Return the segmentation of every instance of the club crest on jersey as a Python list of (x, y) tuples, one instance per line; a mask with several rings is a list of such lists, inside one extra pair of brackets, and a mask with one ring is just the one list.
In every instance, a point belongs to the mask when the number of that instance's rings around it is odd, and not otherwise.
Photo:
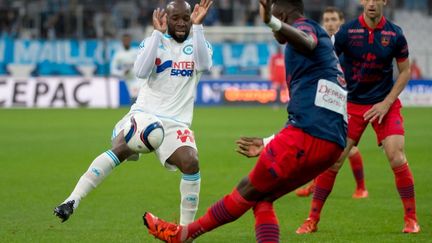
[(344, 77), (345, 76), (338, 75), (337, 78), (338, 83), (342, 86), (341, 87), (345, 88), (347, 87), (347, 83)]
[(387, 47), (389, 45), (390, 41), (390, 37), (388, 36), (382, 36), (381, 41), (381, 43), (383, 47)]
[(191, 44), (187, 45), (183, 48), (183, 53), (187, 55), (191, 55), (193, 52), (193, 48)]

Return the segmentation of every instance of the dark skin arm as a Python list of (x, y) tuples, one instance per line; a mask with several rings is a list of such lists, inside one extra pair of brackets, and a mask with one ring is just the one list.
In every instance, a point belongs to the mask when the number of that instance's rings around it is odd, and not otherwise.
[[(309, 54), (313, 52), (317, 45), (317, 44), (313, 37), (304, 32), (293, 27), (284, 21), (294, 16), (289, 16), (284, 12), (279, 16), (282, 20), (282, 28), (277, 32), (282, 35), (286, 40), (291, 45), (298, 51), (304, 54)], [(260, 0), (260, 14), (265, 24), (269, 24), (272, 14), (272, 5), (271, 0)], [(301, 13), (295, 13), (299, 16), (294, 17), (302, 17)]]
[(262, 138), (252, 137), (242, 137), (236, 141), (237, 146), (236, 151), (241, 154), (249, 158), (259, 156), (264, 147), (263, 139)]

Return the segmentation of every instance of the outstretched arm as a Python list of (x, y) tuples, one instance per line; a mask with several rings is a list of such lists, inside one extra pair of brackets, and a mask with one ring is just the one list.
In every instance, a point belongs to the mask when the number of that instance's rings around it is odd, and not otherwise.
[(144, 41), (142, 43), (133, 68), (136, 77), (141, 78), (148, 78), (150, 75), (153, 68), (155, 64), (155, 60), (157, 56), (157, 52), (161, 39), (167, 28), (166, 17), (166, 13), (158, 8), (153, 13), (153, 20), (154, 30), (151, 36)]
[(303, 31), (296, 28), (286, 23), (284, 23), (271, 14), (271, 8), (272, 0), (260, 0), (260, 14), (265, 24), (267, 24), (275, 32), (280, 32), (284, 37), (287, 41), (291, 45), (298, 51), (306, 54), (311, 53), (315, 49), (317, 45), (317, 41), (316, 37)]
[(191, 17), (193, 25), (192, 27), (193, 35), (193, 53), (197, 72), (198, 71), (209, 71), (212, 65), (212, 50), (205, 38), (202, 23), (207, 13), (213, 2), (209, 0), (201, 0), (200, 4), (196, 4), (193, 11)]

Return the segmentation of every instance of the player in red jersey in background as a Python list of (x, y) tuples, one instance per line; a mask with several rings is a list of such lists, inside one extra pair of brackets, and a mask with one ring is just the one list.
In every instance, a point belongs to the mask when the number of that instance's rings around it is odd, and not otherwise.
[[(359, 18), (341, 26), (335, 37), (335, 49), (338, 54), (343, 54), (343, 64), (348, 86), (348, 112), (349, 116), (348, 139), (347, 145), (340, 159), (330, 168), (316, 179), (316, 186), (309, 216), (296, 232), (300, 234), (316, 232), (322, 208), (333, 187), (336, 176), (351, 148), (358, 143), (366, 127), (370, 122), (375, 131), (378, 144), (382, 145), (390, 165), (394, 173), (396, 186), (402, 201), (405, 214), (404, 219), (405, 223), (402, 233), (420, 233), (420, 227), (417, 221), (414, 187), (414, 180), (404, 152), (404, 134), (403, 119), (401, 113), (401, 104), (398, 97), (406, 85), (410, 77), (408, 44), (400, 28), (383, 17), (383, 9), (388, 0), (361, 0), (363, 11)], [(397, 60), (399, 74), (395, 84), (393, 80), (393, 59)]]
[(258, 242), (279, 242), (279, 227), (277, 218), (273, 209), (273, 202), (277, 199), (311, 180), (331, 166), (339, 157), (346, 144), (347, 115), (346, 110), (346, 91), (343, 87), (345, 83), (338, 59), (334, 53), (333, 45), (327, 33), (315, 22), (304, 17), (302, 0), (261, 0), (260, 12), (264, 22), (273, 30), (275, 38), (281, 43), (286, 45), (285, 54), (286, 72), (289, 77), (289, 87), (291, 99), (288, 105), (288, 121), (286, 125), (267, 145), (262, 152), (255, 166), (248, 176), (244, 177), (234, 190), (209, 208), (206, 214), (194, 222), (186, 226), (181, 226), (161, 220), (149, 213), (144, 213), (144, 223), (152, 235), (166, 242), (185, 242), (194, 239), (207, 232), (237, 219), (250, 209), (254, 210), (256, 238)]
[(278, 94), (279, 98), (277, 102), (272, 106), (276, 109), (285, 104), (289, 101), (289, 93), (288, 88), (286, 83), (285, 62), (283, 51), (283, 46), (279, 45), (278, 44), (276, 53), (272, 54), (269, 59), (268, 68), (269, 74), (269, 78), (272, 83), (272, 88), (276, 90)]
[[(368, 197), (368, 192), (365, 186), (363, 164), (363, 160), (359, 150), (355, 145), (350, 151), (348, 158), (350, 162), (351, 167), (356, 183), (356, 188), (352, 196), (354, 198), (359, 199)], [(344, 22), (344, 15), (342, 11), (337, 8), (333, 7), (329, 7), (324, 10), (322, 17), (322, 23), (324, 28), (332, 39), (339, 29)], [(313, 181), (304, 187), (296, 190), (296, 196), (306, 197), (312, 194), (315, 187), (315, 181)]]

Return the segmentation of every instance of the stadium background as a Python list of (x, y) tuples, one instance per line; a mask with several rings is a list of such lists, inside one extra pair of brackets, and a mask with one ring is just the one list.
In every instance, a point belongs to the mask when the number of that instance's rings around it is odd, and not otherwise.
[[(55, 242), (60, 241), (153, 242), (142, 229), (140, 219), (143, 210), (149, 210), (169, 219), (177, 219), (178, 183), (179, 175), (165, 172), (151, 154), (143, 159), (144, 163), (131, 163), (118, 169), (96, 190), (87, 198), (69, 222), (60, 225), (51, 211), (70, 191), (93, 157), (108, 147), (110, 132), (116, 121), (126, 113), (129, 99), (123, 81), (110, 76), (109, 65), (112, 55), (120, 45), (119, 39), (124, 32), (132, 34), (135, 46), (152, 30), (150, 17), (154, 8), (165, 5), (167, 1), (149, 0), (132, 1), (72, 0), (10, 1), (0, 0), (0, 110), (0, 176), (0, 242)], [(365, 160), (366, 180), (371, 198), (357, 202), (349, 198), (355, 185), (347, 165), (343, 170), (323, 215), (319, 233), (308, 236), (298, 236), (293, 233), (307, 215), (310, 200), (290, 195), (276, 205), (281, 223), (282, 241), (343, 242), (430, 242), (432, 225), (430, 163), (432, 102), (432, 0), (390, 0), (385, 15), (402, 27), (410, 45), (411, 58), (415, 58), (424, 76), (419, 80), (412, 80), (401, 97), (406, 107), (404, 111), (407, 133), (407, 153), (415, 176), (419, 217), (423, 232), (415, 236), (398, 234), (402, 224), (402, 210), (390, 170), (382, 153), (376, 146), (371, 130), (367, 131), (360, 146)], [(281, 98), (268, 81), (268, 59), (277, 48), (270, 31), (262, 25), (257, 15), (258, 0), (217, 0), (206, 20), (206, 35), (214, 49), (214, 69), (204, 76), (198, 87), (194, 122), (193, 127), (198, 141), (203, 179), (200, 214), (215, 200), (227, 192), (253, 165), (253, 161), (241, 157), (234, 152), (234, 140), (242, 135), (266, 136), (280, 129), (286, 118), (286, 112), (279, 105)], [(245, 218), (204, 237), (200, 242), (253, 242), (253, 218), (249, 213)], [(361, 10), (357, 0), (305, 0), (307, 15), (317, 20), (325, 6), (333, 5), (342, 8), (348, 20), (357, 16)], [(234, 96), (226, 94), (229, 87), (239, 92)], [(38, 109), (54, 107), (62, 109)]]
[[(120, 46), (119, 40), (124, 33), (132, 34), (135, 47), (152, 31), (151, 14), (154, 7), (163, 7), (167, 2), (158, 0), (124, 1), (39, 0), (41, 1), (0, 1), (0, 107), (116, 107), (128, 104), (127, 92), (122, 83), (110, 76), (109, 64), (114, 53)], [(259, 1), (251, 0), (231, 1), (223, 0), (217, 1), (206, 19), (206, 35), (214, 49), (214, 69), (202, 78), (203, 82), (198, 86), (197, 105), (211, 105), (244, 101), (255, 103), (272, 103), (280, 99), (270, 89), (268, 82), (268, 59), (278, 49), (269, 29), (262, 25), (257, 12)], [(432, 19), (431, 14), (432, 2), (424, 0), (412, 0), (410, 1), (390, 1), (386, 10), (386, 16), (393, 20), (403, 28), (409, 42), (411, 59), (415, 60), (423, 74), (422, 80), (432, 79), (432, 52), (431, 39)], [(337, 0), (329, 1), (305, 0), (307, 15), (319, 21), (320, 15), (325, 6), (334, 5), (343, 9), (348, 20), (357, 16), (362, 9), (357, 0)], [(402, 96), (405, 105), (432, 105), (432, 87), (429, 82), (419, 81), (412, 81)], [(262, 95), (255, 93), (238, 92), (226, 103), (225, 93), (226, 88), (266, 91)]]

